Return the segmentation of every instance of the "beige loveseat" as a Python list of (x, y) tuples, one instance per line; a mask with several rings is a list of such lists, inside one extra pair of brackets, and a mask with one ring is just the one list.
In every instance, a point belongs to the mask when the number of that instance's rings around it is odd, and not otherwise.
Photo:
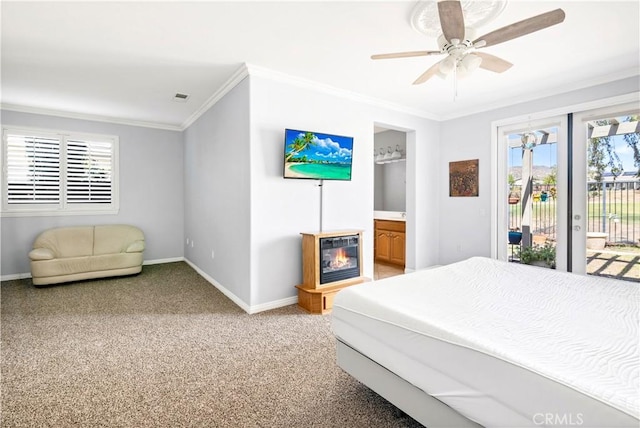
[(129, 225), (101, 225), (97, 226), (63, 227), (44, 231), (36, 239), (33, 245), (33, 249), (29, 254), (33, 284), (42, 285), (104, 277), (134, 274), (141, 272), (145, 245), (143, 232), (139, 228)]

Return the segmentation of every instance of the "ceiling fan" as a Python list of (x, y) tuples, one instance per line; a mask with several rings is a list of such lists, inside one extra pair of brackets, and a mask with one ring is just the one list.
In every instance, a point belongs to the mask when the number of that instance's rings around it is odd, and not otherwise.
[(412, 84), (420, 84), (425, 82), (435, 75), (443, 77), (453, 72), (455, 76), (460, 76), (470, 73), (479, 67), (497, 73), (501, 73), (509, 69), (513, 64), (496, 56), (476, 50), (495, 45), (532, 33), (563, 22), (566, 15), (561, 8), (535, 16), (509, 25), (493, 31), (480, 37), (474, 38), (473, 29), (465, 27), (463, 12), (460, 1), (452, 0), (445, 0), (437, 2), (440, 24), (443, 33), (438, 39), (439, 51), (418, 51), (378, 54), (370, 56), (374, 60), (447, 54), (447, 57), (433, 65), (415, 80)]

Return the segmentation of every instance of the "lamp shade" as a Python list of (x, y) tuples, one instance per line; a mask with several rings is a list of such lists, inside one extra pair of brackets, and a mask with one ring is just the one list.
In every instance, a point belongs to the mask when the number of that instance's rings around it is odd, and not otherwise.
[(478, 69), (482, 62), (482, 58), (474, 54), (468, 54), (463, 57), (461, 61), (461, 65), (465, 68), (468, 73), (472, 72)]
[(450, 56), (440, 62), (439, 69), (439, 71), (445, 75), (447, 75), (452, 72), (456, 64), (455, 63), (455, 59)]

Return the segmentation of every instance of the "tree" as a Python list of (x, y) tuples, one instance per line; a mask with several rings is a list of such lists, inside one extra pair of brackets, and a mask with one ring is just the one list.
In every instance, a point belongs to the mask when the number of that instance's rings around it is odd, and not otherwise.
[(293, 140), (289, 147), (291, 147), (291, 151), (287, 154), (285, 158), (285, 162), (289, 162), (293, 157), (306, 149), (310, 146), (316, 145), (315, 141), (317, 137), (311, 132), (306, 132), (303, 136), (299, 136)]
[(544, 185), (548, 185), (553, 186), (557, 184), (557, 168), (553, 167), (551, 171), (548, 175), (544, 177), (543, 182)]
[[(615, 150), (615, 146), (611, 136), (604, 136), (589, 139), (588, 148), (588, 165), (593, 179), (598, 182), (602, 182), (603, 174), (608, 167), (610, 171), (613, 175), (614, 179), (624, 172), (623, 167), (619, 157)], [(636, 176), (640, 178), (640, 148), (638, 147), (639, 133), (629, 133), (623, 135), (623, 139), (632, 150), (634, 157), (634, 165), (637, 169)], [(597, 120), (595, 125), (602, 126), (612, 125), (611, 120)], [(622, 122), (629, 122), (638, 121), (638, 116), (627, 116)]]

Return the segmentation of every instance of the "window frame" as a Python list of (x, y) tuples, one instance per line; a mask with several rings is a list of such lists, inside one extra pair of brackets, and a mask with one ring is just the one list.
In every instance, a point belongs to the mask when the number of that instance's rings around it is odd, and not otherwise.
[[(1, 162), (2, 170), (1, 181), (2, 201), (0, 207), (0, 217), (54, 216), (79, 215), (109, 215), (118, 214), (119, 210), (119, 136), (37, 128), (6, 125), (2, 127), (2, 139)], [(9, 203), (8, 172), (7, 158), (8, 138), (11, 134), (31, 135), (35, 137), (54, 138), (58, 139), (60, 159), (59, 185), (60, 185), (59, 201), (51, 204), (45, 203), (19, 204)], [(111, 203), (68, 203), (67, 192), (68, 173), (67, 168), (68, 157), (67, 152), (67, 145), (69, 141), (78, 142), (98, 142), (111, 144)]]

